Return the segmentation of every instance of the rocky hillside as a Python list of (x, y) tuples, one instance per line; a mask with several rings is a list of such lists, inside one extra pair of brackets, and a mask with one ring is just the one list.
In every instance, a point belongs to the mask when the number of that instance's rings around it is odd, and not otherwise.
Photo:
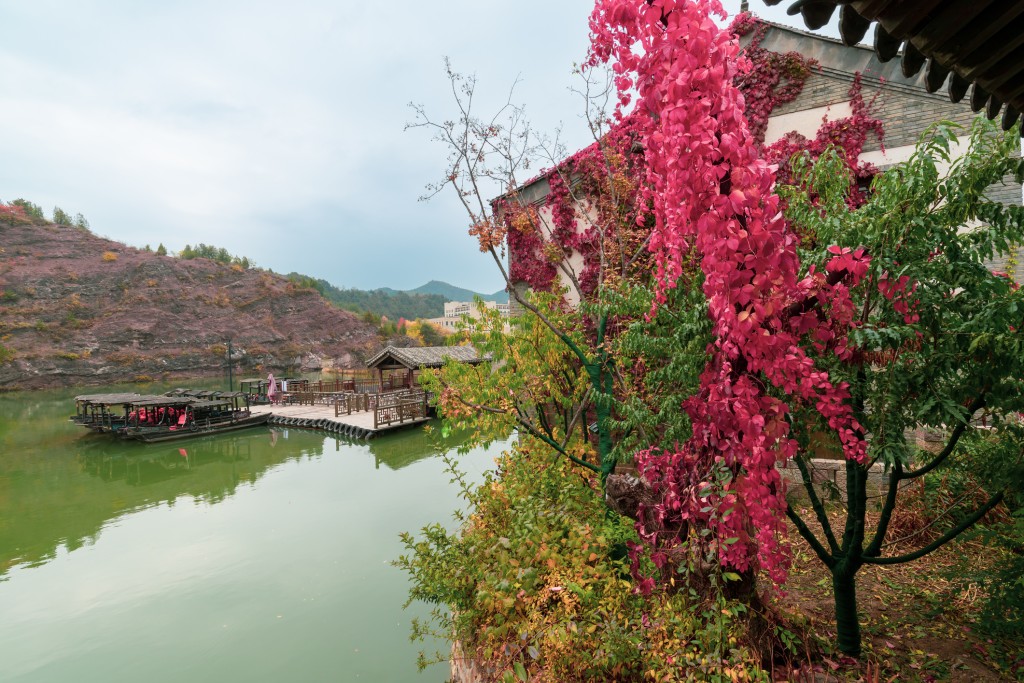
[(383, 344), (375, 327), (329, 304), (315, 290), (299, 287), (280, 276), (203, 259), (182, 260), (126, 246), (69, 226), (0, 223), (0, 390), (167, 379), (224, 372), (228, 339), (233, 345), (236, 372), (242, 375), (323, 367), (356, 367)]

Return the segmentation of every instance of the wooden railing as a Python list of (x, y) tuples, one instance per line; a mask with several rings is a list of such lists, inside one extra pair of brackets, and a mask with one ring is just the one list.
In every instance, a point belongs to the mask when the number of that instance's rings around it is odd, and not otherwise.
[(391, 405), (378, 406), (374, 411), (374, 429), (382, 425), (389, 425), (422, 419), (426, 417), (427, 409), (427, 398), (425, 392), (421, 392), (422, 396), (418, 398), (407, 397)]
[[(427, 394), (421, 389), (402, 389), (404, 390), (373, 394), (359, 393), (330, 394), (329, 400), (333, 403), (335, 410), (335, 418), (343, 414), (349, 415), (354, 412), (377, 411), (410, 403), (420, 403), (426, 405), (427, 401)], [(425, 406), (422, 412), (426, 414)]]
[(414, 380), (413, 374), (410, 370), (402, 373), (394, 373), (386, 375), (380, 380), (374, 373), (368, 374), (361, 374), (327, 380), (309, 381), (308, 390), (318, 393), (339, 393), (344, 392), (367, 393), (379, 393), (407, 388), (412, 388)]

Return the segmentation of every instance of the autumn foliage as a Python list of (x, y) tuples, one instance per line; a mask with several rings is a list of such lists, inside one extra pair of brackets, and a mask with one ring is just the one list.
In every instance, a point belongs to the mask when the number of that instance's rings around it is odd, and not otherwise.
[[(650, 246), (656, 258), (658, 302), (685, 278), (686, 264), (698, 262), (715, 335), (699, 393), (684, 406), (694, 425), (692, 438), (675, 453), (651, 451), (637, 455), (638, 468), (660, 493), (653, 528), (640, 530), (658, 562), (664, 562), (662, 547), (685, 539), (663, 537), (661, 530), (697, 522), (712, 529), (711, 539), (723, 564), (743, 572), (757, 565), (783, 580), (788, 562), (784, 544), (786, 503), (776, 464), (793, 456), (798, 446), (789, 436), (789, 404), (770, 394), (770, 385), (819, 411), (838, 435), (848, 458), (859, 461), (866, 457), (861, 428), (848, 406), (846, 385), (833, 385), (826, 371), (816, 368), (799, 343), (810, 335), (844, 348), (841, 330), (804, 304), (811, 300), (827, 302), (836, 317), (850, 317), (848, 290), (866, 272), (868, 257), (863, 252), (839, 250), (823, 270), (801, 278), (796, 236), (782, 218), (771, 168), (761, 156), (744, 115), (744, 100), (734, 81), (738, 72), (749, 67), (733, 34), (715, 25), (711, 12), (722, 14), (717, 2), (639, 2), (628, 0), (599, 1), (591, 20), (593, 38), (591, 63), (610, 62), (616, 72), (621, 112), (638, 97), (636, 129), (645, 150), (644, 204), (649, 207), (654, 226)], [(714, 473), (723, 468), (731, 474), (723, 481)]]

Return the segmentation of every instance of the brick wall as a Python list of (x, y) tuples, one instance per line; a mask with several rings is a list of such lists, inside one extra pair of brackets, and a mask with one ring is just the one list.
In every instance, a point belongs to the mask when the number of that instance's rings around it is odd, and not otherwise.
[[(861, 73), (863, 98), (868, 101), (875, 97), (873, 114), (884, 122), (884, 149), (891, 150), (916, 144), (924, 131), (935, 122), (944, 120), (953, 122), (969, 128), (976, 115), (965, 100), (955, 104), (949, 101), (945, 88), (934, 94), (929, 94), (924, 87), (924, 71), (909, 79), (903, 76), (898, 58), (882, 64), (872, 50), (864, 47), (848, 47), (835, 40), (784, 27), (772, 26), (765, 35), (761, 43), (764, 48), (778, 52), (794, 51), (816, 60), (820, 66), (812, 72), (798, 98), (776, 110), (775, 115), (785, 115), (849, 101), (848, 93), (856, 73)], [(1008, 204), (1022, 205), (1022, 188), (1011, 176), (988, 189), (988, 198)], [(1024, 282), (1024, 255), (1004, 254), (986, 264), (992, 269), (1012, 273), (1017, 282)], [(868, 137), (864, 152), (876, 152), (881, 146), (875, 137)]]

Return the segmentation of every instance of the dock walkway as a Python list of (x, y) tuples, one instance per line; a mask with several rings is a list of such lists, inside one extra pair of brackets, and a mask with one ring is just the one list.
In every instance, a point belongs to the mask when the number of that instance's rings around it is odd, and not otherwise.
[(326, 404), (271, 404), (250, 407), (253, 414), (271, 413), (271, 417), (269, 421), (270, 425), (294, 426), (322, 430), (355, 438), (368, 439), (390, 431), (426, 423), (430, 418), (423, 415), (385, 424), (375, 424), (375, 410), (368, 410), (336, 415), (335, 406)]

